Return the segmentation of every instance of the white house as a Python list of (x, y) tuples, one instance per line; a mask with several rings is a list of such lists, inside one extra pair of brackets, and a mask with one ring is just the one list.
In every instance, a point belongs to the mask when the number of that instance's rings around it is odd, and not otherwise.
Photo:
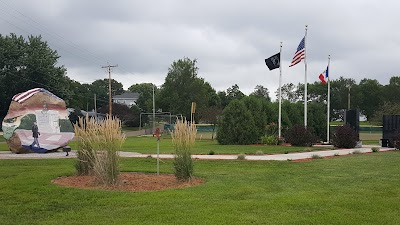
[(126, 92), (120, 95), (117, 95), (113, 96), (113, 103), (124, 104), (128, 106), (129, 107), (133, 107), (131, 106), (136, 105), (136, 102), (139, 97), (139, 93), (135, 92), (134, 93), (130, 92)]

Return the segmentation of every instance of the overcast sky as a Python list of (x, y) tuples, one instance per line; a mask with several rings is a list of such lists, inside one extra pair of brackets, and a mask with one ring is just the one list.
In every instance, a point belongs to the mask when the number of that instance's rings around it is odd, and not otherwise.
[(274, 1), (250, 0), (203, 0), (199, 1), (169, 0), (150, 1), (118, 0), (110, 1), (90, 0), (0, 0), (0, 28), (2, 36), (14, 33), (26, 37), (30, 35), (41, 35), (60, 56), (59, 63), (67, 68), (67, 76), (82, 83), (90, 83), (97, 79), (108, 78), (108, 73), (100, 66), (119, 64), (112, 72), (113, 78), (122, 83), (125, 89), (136, 83), (150, 82), (159, 85), (163, 84), (169, 67), (173, 61), (186, 57), (198, 60), (199, 76), (209, 82), (216, 91), (225, 90), (236, 83), (245, 94), (251, 93), (257, 84), (269, 88), (271, 98), (275, 98), (275, 92), (278, 87), (279, 70), (269, 71), (263, 60), (279, 52), (280, 41), (283, 42), (282, 57), (283, 83), (304, 83), (304, 64), (300, 63), (293, 67), (288, 67), (299, 43), (305, 34), (305, 25), (308, 25), (306, 48), (308, 69), (308, 82), (312, 83), (318, 80), (318, 75), (326, 68), (329, 53), (331, 56), (330, 79), (341, 77), (354, 78), (358, 83), (362, 78), (376, 79), (382, 84), (387, 84), (392, 76), (399, 76), (400, 60), (399, 1), (339, 0), (332, 1), (314, 0), (293, 1), (287, 0)]

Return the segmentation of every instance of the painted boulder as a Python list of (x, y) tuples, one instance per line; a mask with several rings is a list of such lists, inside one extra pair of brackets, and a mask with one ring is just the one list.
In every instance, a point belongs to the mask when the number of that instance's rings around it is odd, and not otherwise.
[[(3, 135), (6, 140), (9, 147), (12, 152), (17, 153), (38, 152), (43, 153), (66, 146), (74, 136), (73, 126), (69, 120), (65, 102), (60, 98), (48, 91), (42, 88), (35, 88), (28, 91), (17, 94), (13, 97), (7, 114), (2, 123)], [(35, 140), (34, 136), (38, 138)]]

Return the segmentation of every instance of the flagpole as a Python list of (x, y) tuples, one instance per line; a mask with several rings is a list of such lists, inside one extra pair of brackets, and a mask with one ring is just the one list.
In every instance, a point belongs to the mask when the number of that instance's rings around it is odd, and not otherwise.
[(327, 105), (327, 142), (329, 145), (330, 141), (330, 77), (329, 73), (330, 69), (330, 55), (328, 55), (328, 64), (326, 74), (327, 72), (328, 78), (327, 76), (328, 82), (328, 88)]
[(308, 25), (305, 25), (305, 37), (304, 44), (305, 42), (304, 50), (304, 54), (305, 72), (305, 81), (304, 86), (305, 84), (304, 91), (304, 126), (307, 127), (307, 68), (306, 55), (307, 37), (307, 33)]
[[(282, 105), (281, 91), (282, 75), (282, 68), (281, 63), (282, 65), (282, 61), (283, 60), (279, 59), (279, 68), (280, 72), (279, 83), (279, 111), (278, 128), (278, 137), (281, 138), (281, 121)], [(280, 57), (281, 59), (282, 46), (282, 42), (280, 42)]]

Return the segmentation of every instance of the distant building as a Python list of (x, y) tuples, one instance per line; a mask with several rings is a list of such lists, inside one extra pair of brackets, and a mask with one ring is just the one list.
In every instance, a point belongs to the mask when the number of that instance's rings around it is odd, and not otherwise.
[[(88, 112), (83, 110), (79, 110), (81, 111), (81, 114), (78, 116), (86, 117), (87, 114), (89, 118), (90, 117), (95, 117), (99, 120), (105, 119), (106, 115), (105, 114), (92, 111), (88, 111)], [(76, 110), (73, 108), (67, 108), (67, 114), (68, 116)]]
[(135, 92), (134, 93), (130, 92), (126, 92), (120, 95), (117, 95), (113, 96), (113, 103), (124, 104), (128, 106), (129, 107), (133, 107), (131, 106), (136, 105), (136, 101), (137, 101), (139, 97), (139, 93)]

